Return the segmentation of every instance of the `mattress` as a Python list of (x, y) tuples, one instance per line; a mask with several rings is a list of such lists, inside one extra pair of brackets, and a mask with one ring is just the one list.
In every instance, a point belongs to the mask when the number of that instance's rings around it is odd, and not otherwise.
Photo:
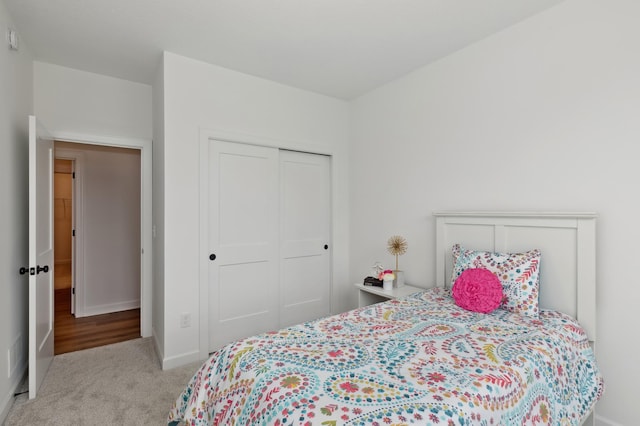
[(542, 310), (538, 318), (526, 317), (499, 309), (489, 314), (472, 313), (457, 306), (446, 289), (436, 288), (405, 297), (234, 342), (215, 352), (195, 374), (168, 414), (168, 424), (215, 425), (375, 425), (399, 424), (442, 425), (559, 424), (578, 425), (590, 412), (604, 390), (604, 383), (585, 332), (575, 320), (559, 312)]

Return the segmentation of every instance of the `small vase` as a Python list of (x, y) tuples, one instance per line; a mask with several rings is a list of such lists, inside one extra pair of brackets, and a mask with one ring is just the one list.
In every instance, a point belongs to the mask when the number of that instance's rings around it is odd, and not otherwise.
[(395, 288), (399, 288), (404, 286), (405, 285), (404, 278), (404, 272), (401, 270), (395, 270), (394, 273), (395, 277), (396, 277), (393, 282), (393, 287)]
[(385, 279), (384, 281), (383, 279), (383, 289), (386, 290), (392, 290), (393, 288), (393, 284), (394, 280), (390, 279), (389, 280)]

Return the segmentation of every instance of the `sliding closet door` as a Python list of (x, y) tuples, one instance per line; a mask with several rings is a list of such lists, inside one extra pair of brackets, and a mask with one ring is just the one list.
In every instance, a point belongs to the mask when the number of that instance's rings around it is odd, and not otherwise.
[(279, 206), (278, 149), (219, 141), (210, 141), (208, 210), (209, 214), (209, 349), (214, 350), (231, 341), (268, 330), (277, 329), (279, 324), (278, 315), (278, 210)]
[(289, 151), (280, 151), (280, 197), (281, 201), (280, 222), (281, 233), (280, 248), (280, 274), (281, 326), (287, 326), (319, 318), (330, 314), (330, 199), (330, 157), (321, 155)]

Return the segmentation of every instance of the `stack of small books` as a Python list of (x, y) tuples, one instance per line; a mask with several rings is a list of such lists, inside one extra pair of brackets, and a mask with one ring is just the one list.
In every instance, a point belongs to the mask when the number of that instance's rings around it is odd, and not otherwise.
[(369, 277), (365, 277), (363, 284), (366, 286), (370, 286), (383, 287), (383, 281), (378, 279), (374, 277), (368, 276)]

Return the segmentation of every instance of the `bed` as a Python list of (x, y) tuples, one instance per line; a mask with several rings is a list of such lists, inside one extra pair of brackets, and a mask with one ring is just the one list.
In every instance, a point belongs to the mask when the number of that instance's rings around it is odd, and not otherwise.
[[(169, 413), (168, 424), (219, 425), (371, 425), (430, 424), (439, 425), (562, 424), (577, 425), (584, 422), (605, 388), (595, 360), (595, 214), (436, 212), (436, 286), (416, 294), (234, 342), (215, 352), (198, 370)], [(520, 253), (535, 247), (543, 253), (537, 270), (539, 282), (538, 306), (535, 315), (499, 308), (489, 313), (474, 312), (458, 306), (450, 288), (463, 255), (454, 244), (464, 244), (465, 252)]]

